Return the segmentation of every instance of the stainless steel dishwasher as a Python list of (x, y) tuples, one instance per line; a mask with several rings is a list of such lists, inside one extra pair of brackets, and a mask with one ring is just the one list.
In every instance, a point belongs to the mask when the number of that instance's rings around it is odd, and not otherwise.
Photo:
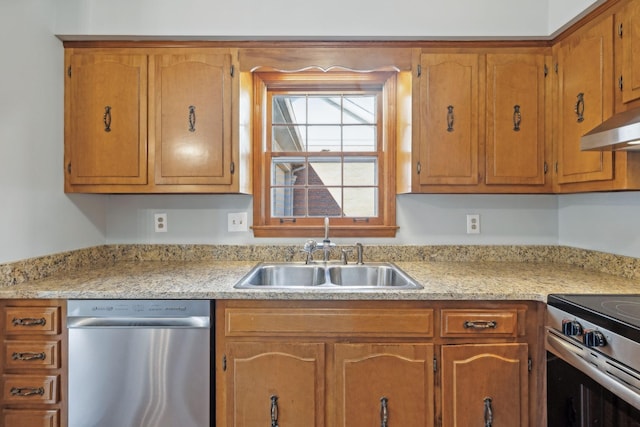
[(211, 302), (202, 300), (69, 300), (67, 308), (67, 326), (69, 330), (69, 366), (68, 395), (69, 427), (210, 427), (210, 414), (211, 376), (210, 372), (211, 336)]

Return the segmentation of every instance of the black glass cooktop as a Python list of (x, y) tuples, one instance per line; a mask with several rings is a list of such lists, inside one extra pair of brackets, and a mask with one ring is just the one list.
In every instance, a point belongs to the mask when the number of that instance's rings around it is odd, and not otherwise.
[(556, 294), (548, 296), (548, 305), (552, 306), (604, 328), (640, 343), (640, 294), (591, 294), (587, 295), (573, 294)]

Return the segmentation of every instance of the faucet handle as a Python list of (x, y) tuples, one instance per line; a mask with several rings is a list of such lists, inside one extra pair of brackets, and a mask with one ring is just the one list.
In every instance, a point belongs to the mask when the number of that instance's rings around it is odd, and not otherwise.
[(352, 251), (352, 249), (350, 248), (342, 248), (341, 251), (341, 263), (345, 265), (349, 264), (348, 263), (348, 256)]
[(363, 257), (363, 247), (362, 243), (356, 242), (358, 243), (355, 243), (357, 255), (357, 262), (355, 262), (359, 265), (363, 265), (364, 264)]
[(302, 250), (300, 251), (306, 253), (306, 258), (305, 263), (308, 264), (312, 261), (312, 256), (314, 251), (317, 249), (318, 245), (316, 241), (314, 240), (307, 240), (304, 245)]

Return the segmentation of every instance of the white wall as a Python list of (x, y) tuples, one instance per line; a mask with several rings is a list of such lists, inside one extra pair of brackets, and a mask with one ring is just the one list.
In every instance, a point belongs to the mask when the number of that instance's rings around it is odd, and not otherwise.
[(79, 196), (72, 200), (63, 194), (63, 50), (61, 42), (54, 36), (54, 3), (47, 0), (1, 0), (0, 5), (0, 55), (2, 62), (0, 75), (0, 263), (105, 243), (106, 229), (104, 203), (99, 197)]
[[(557, 215), (557, 195), (402, 195), (397, 198), (397, 220), (400, 230), (395, 238), (379, 239), (357, 239), (367, 243), (405, 244), (556, 244), (558, 232)], [(247, 212), (251, 224), (252, 206), (250, 196), (151, 195), (147, 196), (114, 195), (109, 197), (107, 212), (108, 234), (108, 243), (191, 243), (258, 244), (304, 242), (305, 238), (288, 239), (254, 239), (251, 232), (227, 232), (227, 214), (233, 212)], [(478, 235), (466, 235), (466, 216), (469, 212), (480, 214), (482, 232)], [(153, 227), (153, 214), (162, 212), (167, 213), (168, 229), (167, 233), (155, 233)], [(337, 239), (331, 239), (339, 243), (352, 242), (355, 239)]]
[(567, 26), (598, 6), (606, 2), (606, 0), (548, 0), (548, 29), (547, 34), (554, 35), (560, 32)]
[[(366, 38), (481, 37), (538, 37), (547, 35), (548, 21), (547, 2), (536, 0), (526, 1), (500, 0), (401, 0), (372, 2), (368, 0), (325, 0), (321, 1), (299, 0), (250, 1), (170, 0), (58, 0), (59, 10), (56, 32), (62, 35), (83, 35), (206, 36), (227, 38), (264, 37), (291, 38), (347, 38), (362, 37)], [(572, 0), (584, 3), (588, 0)]]
[(596, 250), (640, 258), (640, 192), (622, 192), (620, 193), (603, 193), (564, 195), (559, 197), (559, 244)]

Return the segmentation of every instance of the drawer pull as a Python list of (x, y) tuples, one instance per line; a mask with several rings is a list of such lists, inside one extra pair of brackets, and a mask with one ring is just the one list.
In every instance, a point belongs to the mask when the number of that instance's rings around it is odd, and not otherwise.
[(19, 353), (21, 352), (14, 352), (12, 355), (12, 359), (15, 360), (25, 361), (40, 360), (45, 360), (46, 358), (46, 353), (42, 352), (38, 353), (30, 352)]
[(31, 396), (36, 395), (43, 396), (45, 392), (44, 388), (40, 387), (24, 387), (20, 388), (16, 387), (12, 387), (10, 390), (10, 394), (13, 396)]
[(271, 402), (271, 427), (278, 427), (278, 403), (277, 405), (278, 396), (273, 394), (270, 398)]
[(479, 320), (475, 321), (465, 321), (462, 326), (466, 329), (494, 329), (498, 326), (496, 321), (488, 321)]
[(484, 415), (485, 427), (492, 427), (493, 423), (492, 397), (485, 397), (484, 402)]
[(13, 318), (11, 323), (15, 326), (28, 326), (26, 327), (35, 326), (43, 326), (47, 323), (45, 318)]
[(388, 420), (389, 416), (388, 409), (388, 399), (387, 397), (383, 397), (380, 399), (381, 403), (380, 417), (381, 419), (381, 427), (388, 427)]

